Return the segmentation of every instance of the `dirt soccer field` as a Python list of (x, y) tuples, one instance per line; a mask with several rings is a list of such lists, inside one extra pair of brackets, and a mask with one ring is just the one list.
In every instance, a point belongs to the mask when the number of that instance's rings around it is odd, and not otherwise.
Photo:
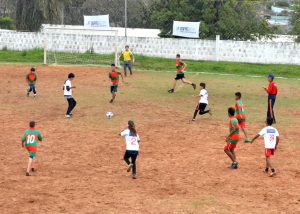
[[(251, 144), (238, 143), (237, 156), (241, 168), (234, 171), (228, 168), (231, 163), (223, 151), (228, 129), (227, 107), (234, 105), (234, 92), (242, 91), (248, 119), (247, 127), (251, 138), (263, 128), (266, 112), (266, 95), (262, 88), (268, 84), (266, 78), (257, 78), (195, 74), (185, 74), (198, 84), (201, 80), (207, 83), (210, 105), (214, 111), (214, 115), (199, 117), (194, 124), (189, 123), (198, 99), (192, 96), (200, 91), (193, 91), (192, 87), (180, 84), (176, 93), (171, 95), (167, 93), (175, 73), (137, 72), (133, 78), (126, 78), (126, 84), (121, 84), (115, 104), (109, 104), (110, 95), (107, 69), (79, 67), (37, 67), (38, 80), (37, 84), (38, 98), (26, 97), (26, 87), (25, 76), (31, 67), (20, 65), (1, 65), (0, 70), (1, 151), (0, 196), (0, 213), (161, 213), (300, 213), (300, 142), (299, 138), (300, 122), (300, 97), (298, 80), (277, 79), (280, 91), (275, 108), (278, 123), (274, 126), (279, 130), (281, 141), (272, 161), (279, 173), (272, 179), (262, 172), (265, 164), (263, 139)], [(140, 154), (137, 161), (138, 179), (134, 181), (127, 172), (123, 157), (125, 143), (118, 135), (130, 118), (134, 120), (142, 140)], [(21, 146), (21, 136), (32, 119), (37, 121), (37, 127), (45, 137), (39, 145), (36, 162), (37, 172), (31, 177), (26, 177), (27, 153)], [(72, 119), (64, 118), (67, 103), (63, 96), (62, 85), (69, 71), (76, 73), (74, 95), (78, 103)], [(110, 120), (104, 116), (107, 111), (111, 111), (116, 115)]]

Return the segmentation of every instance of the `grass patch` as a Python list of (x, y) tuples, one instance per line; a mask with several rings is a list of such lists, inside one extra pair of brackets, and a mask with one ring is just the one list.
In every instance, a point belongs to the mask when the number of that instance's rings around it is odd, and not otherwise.
[[(258, 75), (263, 76), (272, 73), (278, 76), (290, 78), (300, 78), (300, 66), (294, 65), (256, 64), (247, 63), (227, 62), (200, 61), (185, 60), (188, 65), (188, 71), (227, 74), (250, 75)], [(86, 52), (87, 53), (80, 53), (76, 54), (72, 53), (56, 53), (56, 55), (49, 53), (49, 62), (52, 63), (72, 65), (110, 65), (114, 60), (114, 54), (98, 54)], [(32, 49), (34, 50), (20, 51), (0, 50), (0, 62), (5, 63), (20, 63), (43, 64), (43, 49)], [(136, 62), (134, 66), (136, 70), (174, 71), (176, 71), (174, 59), (169, 59), (154, 57), (149, 57), (140, 55), (136, 55)]]

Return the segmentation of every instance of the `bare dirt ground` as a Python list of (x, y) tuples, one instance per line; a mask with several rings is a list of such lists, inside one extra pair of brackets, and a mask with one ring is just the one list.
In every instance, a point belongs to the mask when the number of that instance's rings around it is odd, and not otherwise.
[[(269, 178), (262, 171), (264, 167), (264, 147), (261, 139), (253, 145), (239, 143), (237, 152), (240, 168), (234, 171), (229, 169), (230, 162), (223, 152), (224, 141), (227, 131), (226, 106), (218, 107), (223, 104), (215, 104), (215, 116), (198, 118), (197, 123), (189, 124), (188, 120), (191, 116), (196, 100), (190, 97), (194, 92), (187, 85), (171, 98), (166, 92), (172, 74), (161, 74), (139, 73), (126, 80), (127, 84), (122, 84), (115, 104), (109, 104), (109, 82), (107, 78), (107, 69), (76, 67), (38, 67), (38, 98), (25, 97), (26, 86), (25, 75), (30, 67), (22, 65), (1, 65), (0, 70), (1, 151), (0, 156), (0, 213), (179, 213), (300, 213), (300, 172), (299, 121), (300, 107), (293, 108), (293, 114), (284, 116), (288, 122), (278, 128), (281, 135), (282, 142), (273, 159), (273, 163), (279, 169), (275, 178)], [(137, 161), (138, 167), (138, 180), (132, 180), (122, 159), (124, 152), (124, 142), (117, 134), (126, 126), (127, 119), (135, 119), (141, 139), (141, 151)], [(31, 177), (24, 177), (27, 164), (27, 153), (21, 146), (21, 136), (32, 118), (38, 122), (37, 127), (44, 136), (44, 141), (39, 145), (36, 163), (37, 172)], [(67, 105), (62, 94), (62, 85), (69, 71), (76, 73), (74, 96), (78, 103), (72, 119), (63, 118)], [(262, 123), (249, 121), (249, 135), (254, 136), (262, 127)], [(105, 118), (105, 111), (115, 112), (115, 117), (110, 120)], [(190, 110), (186, 111), (186, 105)]]

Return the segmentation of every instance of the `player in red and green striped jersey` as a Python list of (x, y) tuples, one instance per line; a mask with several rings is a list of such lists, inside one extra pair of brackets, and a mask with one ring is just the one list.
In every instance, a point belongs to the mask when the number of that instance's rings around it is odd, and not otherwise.
[(187, 69), (187, 64), (182, 61), (180, 57), (180, 54), (177, 54), (176, 57), (176, 62), (177, 74), (174, 80), (173, 87), (173, 88), (168, 90), (169, 93), (174, 93), (177, 81), (177, 80), (181, 80), (182, 82), (186, 84), (190, 84), (194, 89), (195, 91), (196, 87), (196, 84), (192, 83), (190, 80), (186, 79), (184, 74), (186, 67)]
[(238, 120), (234, 117), (235, 113), (235, 109), (231, 107), (232, 108), (228, 108), (228, 115), (230, 119), (229, 126), (229, 134), (225, 141), (226, 141), (226, 144), (224, 148), (224, 151), (232, 161), (231, 168), (233, 169), (237, 169), (238, 167), (238, 163), (236, 159), (235, 151), (234, 151), (239, 140), (239, 125)]
[(38, 144), (38, 141), (42, 141), (42, 137), (41, 132), (35, 129), (35, 121), (30, 121), (29, 125), (30, 129), (25, 131), (25, 132), (22, 137), (22, 146), (23, 148), (25, 143), (25, 148), (26, 148), (29, 154), (29, 159), (27, 168), (26, 172), (26, 176), (31, 176), (30, 171), (34, 172), (36, 170), (32, 167), (33, 163), (33, 158), (36, 157), (37, 148)]
[(236, 92), (235, 95), (235, 112), (236, 116), (235, 117), (237, 118), (239, 125), (245, 136), (245, 141), (243, 141), (247, 143), (251, 142), (251, 140), (248, 136), (245, 127), (246, 129), (246, 117), (244, 105), (242, 100), (242, 96), (240, 92)]
[(29, 87), (27, 91), (27, 96), (29, 96), (30, 92), (34, 92), (33, 93), (35, 97), (36, 95), (37, 94), (35, 85), (37, 80), (37, 76), (35, 72), (36, 70), (35, 68), (31, 68), (30, 74), (29, 72), (26, 76), (26, 79), (28, 83)]
[(111, 80), (112, 84), (110, 90), (111, 90), (112, 98), (110, 101), (110, 103), (113, 103), (114, 99), (115, 101), (117, 91), (118, 89), (119, 82), (119, 78), (121, 75), (122, 81), (124, 81), (122, 73), (117, 71), (115, 65), (116, 64), (111, 64), (111, 72), (109, 73), (109, 77)]

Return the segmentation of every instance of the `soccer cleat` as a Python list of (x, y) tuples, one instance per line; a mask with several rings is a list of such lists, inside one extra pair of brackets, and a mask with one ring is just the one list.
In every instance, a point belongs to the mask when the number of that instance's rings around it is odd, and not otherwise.
[(238, 169), (238, 162), (233, 162), (230, 168), (233, 169)]
[(192, 121), (193, 121), (197, 120), (193, 118)]
[(66, 118), (71, 118), (71, 115), (67, 115), (69, 114), (65, 115)]
[(28, 93), (27, 91), (26, 96), (29, 97), (29, 92)]
[(32, 168), (31, 171), (34, 172), (37, 170), (34, 168)]
[(269, 172), (269, 168), (264, 168), (266, 169), (262, 172), (267, 173)]
[(26, 176), (30, 176), (32, 175), (28, 172), (26, 172)]
[(250, 143), (252, 140), (253, 139), (247, 138), (243, 141), (246, 143)]
[(36, 95), (38, 94), (34, 94), (34, 97), (38, 96)]
[(133, 174), (132, 177), (132, 179), (137, 179), (137, 178), (136, 174)]
[(127, 169), (127, 172), (130, 172), (133, 166), (134, 165), (130, 164), (129, 165)]
[(114, 100), (112, 98), (109, 103), (113, 103)]
[(195, 91), (196, 88), (196, 84), (192, 83), (192, 87), (193, 87)]
[(174, 89), (170, 89), (169, 88), (168, 93), (174, 93)]

